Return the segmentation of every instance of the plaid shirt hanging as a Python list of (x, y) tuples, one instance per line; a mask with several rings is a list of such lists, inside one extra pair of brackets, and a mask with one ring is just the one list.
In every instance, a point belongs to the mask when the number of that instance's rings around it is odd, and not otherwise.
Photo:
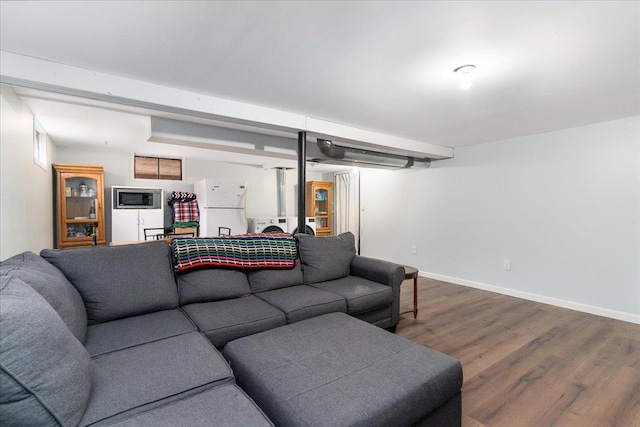
[(192, 200), (187, 202), (178, 202), (173, 205), (174, 218), (174, 222), (195, 222), (199, 221), (199, 211), (198, 204), (196, 200)]
[(171, 196), (169, 197), (168, 204), (172, 207), (174, 224), (176, 222), (199, 222), (199, 209), (195, 194), (187, 192), (172, 192)]

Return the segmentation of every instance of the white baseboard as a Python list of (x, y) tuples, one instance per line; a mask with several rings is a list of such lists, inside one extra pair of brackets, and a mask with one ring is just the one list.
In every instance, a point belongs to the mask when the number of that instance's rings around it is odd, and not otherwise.
[(601, 316), (623, 321), (640, 324), (640, 315), (617, 311), (575, 302), (521, 291), (478, 282), (423, 271), (419, 271), (419, 276), (470, 287), (533, 301)]

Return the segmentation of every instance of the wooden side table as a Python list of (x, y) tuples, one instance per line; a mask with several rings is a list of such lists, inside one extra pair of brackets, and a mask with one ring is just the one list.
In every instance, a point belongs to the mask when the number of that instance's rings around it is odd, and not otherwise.
[(413, 313), (415, 320), (417, 317), (418, 310), (417, 301), (417, 280), (419, 271), (415, 268), (410, 266), (404, 266), (405, 272), (405, 276), (404, 280), (413, 279), (413, 299), (414, 305), (413, 310), (410, 310), (402, 312), (399, 314)]

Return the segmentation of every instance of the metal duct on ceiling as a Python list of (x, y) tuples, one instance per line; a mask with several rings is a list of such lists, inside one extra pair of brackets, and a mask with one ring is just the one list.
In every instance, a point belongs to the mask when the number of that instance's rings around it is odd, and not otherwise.
[(337, 163), (348, 163), (359, 164), (367, 166), (376, 166), (395, 169), (414, 168), (430, 168), (431, 159), (427, 158), (419, 158), (378, 152), (335, 145), (332, 141), (317, 138), (317, 146), (320, 151), (327, 158), (314, 158), (312, 161), (320, 163), (325, 161), (329, 162), (333, 161)]
[(286, 169), (282, 167), (276, 167), (277, 191), (277, 197), (278, 217), (285, 217), (286, 215)]

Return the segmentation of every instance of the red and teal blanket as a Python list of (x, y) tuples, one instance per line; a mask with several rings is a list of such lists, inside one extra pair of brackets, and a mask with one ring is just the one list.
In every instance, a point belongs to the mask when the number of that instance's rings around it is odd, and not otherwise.
[(297, 247), (295, 238), (291, 234), (281, 233), (267, 233), (265, 234), (249, 234), (213, 237), (207, 238), (177, 238), (173, 239), (172, 245), (176, 263), (176, 272), (181, 273), (196, 269), (211, 267), (216, 267), (240, 269), (290, 269), (296, 266), (297, 260)]

